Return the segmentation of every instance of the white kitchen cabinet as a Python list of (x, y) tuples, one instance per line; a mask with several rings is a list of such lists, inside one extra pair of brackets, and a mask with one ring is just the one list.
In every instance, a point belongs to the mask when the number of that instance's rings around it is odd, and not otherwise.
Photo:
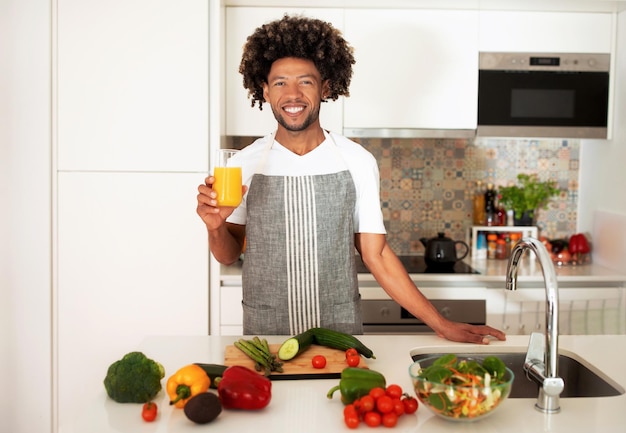
[(54, 313), (57, 325), (58, 365), (58, 403), (60, 424), (80, 411), (82, 403), (102, 390), (102, 384), (108, 365), (136, 347), (146, 337), (152, 335), (207, 335), (209, 322), (208, 253), (205, 227), (195, 212), (195, 186), (202, 178), (196, 174), (172, 173), (101, 173), (71, 172), (58, 175), (58, 202), (57, 301)]
[(609, 13), (510, 11), (486, 11), (480, 11), (479, 51), (530, 52), (562, 52), (585, 53), (612, 53), (613, 30), (613, 14)]
[(58, 0), (57, 110), (58, 128), (58, 166), (59, 170), (146, 171), (208, 171), (208, 64), (208, 2), (197, 1), (143, 0), (134, 1)]
[[(258, 103), (253, 108), (243, 85), (243, 78), (239, 72), (242, 50), (248, 36), (253, 33), (255, 29), (268, 22), (282, 17), (285, 13), (298, 14), (304, 15), (330, 22), (338, 29), (343, 29), (344, 10), (339, 8), (334, 9), (314, 8), (306, 9), (298, 8), (244, 7), (227, 7), (226, 12), (226, 56), (225, 65), (226, 97), (225, 101), (226, 123), (226, 136), (245, 136), (258, 137), (266, 135), (276, 129), (276, 122), (268, 104), (264, 104), (263, 110), (259, 110)], [(342, 129), (342, 114), (343, 96), (336, 101), (330, 101), (322, 104), (320, 115), (321, 126), (326, 129), (340, 133)]]
[(346, 11), (345, 36), (354, 47), (356, 62), (349, 98), (344, 101), (344, 129), (347, 135), (359, 134), (358, 130), (372, 128), (419, 129), (447, 129), (474, 130), (477, 123), (478, 67), (478, 11), (465, 10), (375, 9), (352, 9)]
[(220, 286), (220, 335), (239, 335), (243, 334), (243, 312), (241, 303), (242, 303), (242, 286)]

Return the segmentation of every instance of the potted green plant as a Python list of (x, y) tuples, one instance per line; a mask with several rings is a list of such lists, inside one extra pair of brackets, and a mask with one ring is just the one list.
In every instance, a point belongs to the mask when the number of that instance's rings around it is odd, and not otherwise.
[(519, 185), (513, 185), (500, 187), (499, 191), (500, 199), (500, 204), (509, 210), (513, 210), (514, 213), (515, 225), (532, 225), (535, 218), (535, 211), (540, 208), (547, 208), (547, 203), (553, 196), (558, 195), (560, 191), (556, 186), (556, 181), (540, 181), (536, 174), (526, 174), (520, 173), (517, 177)]

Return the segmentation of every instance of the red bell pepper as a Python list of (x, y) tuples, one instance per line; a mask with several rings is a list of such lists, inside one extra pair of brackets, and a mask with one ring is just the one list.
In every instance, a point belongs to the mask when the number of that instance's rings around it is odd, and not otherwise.
[(573, 235), (570, 239), (570, 252), (577, 253), (586, 254), (590, 252), (590, 248), (587, 240), (584, 234), (579, 233)]
[(584, 256), (590, 252), (590, 247), (586, 238), (584, 234), (579, 233), (571, 236), (569, 245), (573, 258), (573, 262), (576, 264), (583, 264), (585, 260), (584, 261)]
[(578, 253), (585, 254), (590, 252), (590, 248), (587, 240), (584, 234), (580, 233), (571, 236), (570, 241), (570, 253)]
[(570, 237), (569, 243), (569, 247), (570, 253), (575, 254), (579, 253), (580, 251), (580, 234), (575, 234)]
[(223, 408), (228, 409), (258, 410), (267, 406), (271, 399), (271, 381), (266, 377), (248, 368), (241, 366), (230, 366), (224, 372), (218, 386), (218, 392)]

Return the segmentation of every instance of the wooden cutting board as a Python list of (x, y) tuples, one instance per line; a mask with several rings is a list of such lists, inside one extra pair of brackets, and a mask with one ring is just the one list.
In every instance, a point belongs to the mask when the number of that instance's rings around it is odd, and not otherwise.
[[(340, 350), (330, 348), (313, 344), (305, 351), (290, 361), (283, 361), (283, 373), (273, 372), (270, 376), (270, 380), (325, 379), (339, 378), (342, 370), (348, 366), (345, 359), (345, 352)], [(225, 351), (224, 366), (240, 365), (254, 370), (254, 362), (239, 349), (232, 345), (227, 345)], [(326, 357), (327, 363), (324, 369), (317, 369), (312, 366), (312, 358), (316, 355), (322, 355)], [(271, 353), (276, 354), (281, 344), (270, 344), (270, 349)], [(362, 357), (359, 367), (367, 368), (366, 358)]]

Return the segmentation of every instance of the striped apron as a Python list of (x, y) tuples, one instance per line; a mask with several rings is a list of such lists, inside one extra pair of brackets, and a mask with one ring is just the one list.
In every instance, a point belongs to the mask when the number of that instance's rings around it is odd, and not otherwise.
[[(354, 261), (354, 238), (353, 213), (356, 200), (355, 186), (348, 169), (332, 174), (305, 176), (267, 176), (258, 172), (253, 175), (247, 195), (248, 210), (246, 227), (247, 247), (242, 271), (244, 335), (293, 335), (314, 327), (325, 327), (352, 334), (362, 334), (360, 298)], [(268, 154), (274, 141), (271, 136), (264, 152)]]

